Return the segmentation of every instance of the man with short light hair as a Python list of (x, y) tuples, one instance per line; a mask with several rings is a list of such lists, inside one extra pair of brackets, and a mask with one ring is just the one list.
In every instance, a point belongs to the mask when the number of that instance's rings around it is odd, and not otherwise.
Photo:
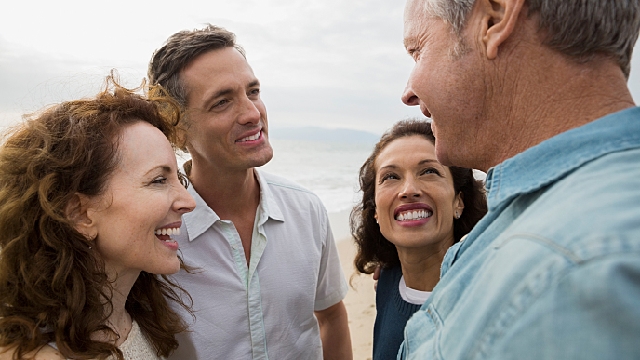
[[(342, 301), (348, 291), (325, 209), (316, 195), (289, 181), (258, 170), (272, 158), (274, 152), (269, 144), (266, 109), (260, 97), (260, 83), (247, 62), (243, 49), (236, 44), (234, 34), (222, 28), (210, 25), (203, 29), (176, 33), (154, 54), (149, 67), (149, 82), (162, 85), (182, 106), (184, 117), (181, 127), (183, 139), (179, 146), (190, 153), (192, 160), (184, 165), (191, 183), (189, 190), (198, 204), (191, 217), (185, 217), (178, 240), (185, 263), (196, 269), (191, 273), (181, 272), (174, 278), (192, 296), (195, 320), (189, 331), (178, 336), (179, 347), (171, 359), (323, 359), (352, 359), (352, 354), (346, 309)], [(188, 313), (182, 312), (185, 319), (191, 319)]]
[(464, 241), (451, 248), (444, 259), (440, 280), (431, 297), (407, 324), (400, 359), (640, 359), (640, 207), (640, 108), (636, 107), (627, 86), (632, 52), (640, 30), (640, 0), (408, 0), (405, 9), (404, 45), (416, 63), (402, 98), (407, 105), (419, 105), (423, 113), (433, 120), (437, 157), (444, 165), (471, 167), (487, 171), (488, 213)]

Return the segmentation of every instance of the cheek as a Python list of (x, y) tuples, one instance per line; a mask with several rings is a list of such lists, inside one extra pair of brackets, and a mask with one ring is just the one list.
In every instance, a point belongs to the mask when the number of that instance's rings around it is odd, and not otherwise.
[(411, 77), (414, 92), (422, 99), (432, 92), (429, 90), (433, 90), (433, 86), (437, 86), (434, 80), (434, 76), (429, 66), (426, 65), (427, 61), (421, 60), (416, 63), (412, 72)]
[(384, 191), (377, 189), (376, 192), (374, 199), (375, 206), (376, 212), (375, 212), (377, 216), (380, 216), (381, 214), (388, 205), (386, 204)]

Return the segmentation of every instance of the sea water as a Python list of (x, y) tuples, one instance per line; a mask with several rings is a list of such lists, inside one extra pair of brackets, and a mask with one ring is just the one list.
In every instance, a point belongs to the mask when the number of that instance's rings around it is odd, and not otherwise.
[[(316, 194), (326, 207), (334, 236), (339, 240), (349, 236), (348, 216), (350, 211), (362, 195), (359, 191), (358, 178), (360, 168), (373, 150), (374, 142), (320, 141), (282, 139), (269, 139), (274, 151), (273, 159), (260, 169), (295, 182)], [(178, 162), (181, 167), (186, 160), (190, 158), (189, 154), (178, 154)]]
[(331, 142), (288, 140), (272, 139), (271, 143), (274, 150), (274, 158), (262, 168), (266, 171), (293, 181), (317, 194), (326, 207), (328, 212), (333, 213), (351, 209), (358, 200), (358, 176), (359, 170), (373, 149), (373, 144), (363, 143)]

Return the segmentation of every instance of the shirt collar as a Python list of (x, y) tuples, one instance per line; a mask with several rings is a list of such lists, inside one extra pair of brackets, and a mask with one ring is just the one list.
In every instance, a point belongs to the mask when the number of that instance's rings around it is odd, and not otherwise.
[(279, 206), (275, 200), (274, 196), (264, 174), (261, 170), (255, 168), (254, 171), (260, 185), (260, 207), (266, 216), (265, 219), (266, 222), (266, 217), (279, 221), (284, 221), (284, 217), (282, 212)]
[[(192, 212), (184, 214), (183, 218), (189, 237), (189, 241), (192, 241), (204, 233), (217, 222), (221, 220), (219, 216), (210, 208), (204, 200), (193, 187), (192, 184), (189, 184), (188, 191), (193, 197), (196, 203), (196, 207)], [(280, 208), (274, 198), (268, 183), (258, 169), (254, 169), (255, 174), (260, 186), (260, 202), (257, 213), (258, 219), (258, 225), (262, 225), (270, 218), (279, 221), (284, 221), (284, 217)]]
[(490, 210), (494, 209), (510, 201), (518, 195), (537, 191), (585, 164), (597, 158), (606, 154), (640, 147), (640, 107), (633, 107), (601, 118), (583, 126), (569, 130), (542, 142), (490, 169), (487, 174), (488, 206)]

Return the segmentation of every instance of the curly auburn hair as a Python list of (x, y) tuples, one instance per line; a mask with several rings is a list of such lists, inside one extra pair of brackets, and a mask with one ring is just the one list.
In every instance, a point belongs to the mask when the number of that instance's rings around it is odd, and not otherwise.
[[(120, 87), (113, 72), (107, 79), (104, 89), (95, 98), (64, 102), (29, 117), (25, 116), (25, 121), (7, 133), (0, 151), (0, 271), (0, 347), (14, 349), (13, 359), (19, 359), (51, 342), (55, 343), (65, 358), (82, 359), (104, 359), (110, 356), (123, 360), (122, 352), (112, 343), (93, 340), (91, 334), (104, 331), (117, 336), (105, 323), (113, 309), (112, 294), (114, 289), (105, 272), (105, 265), (96, 249), (89, 246), (89, 239), (77, 231), (64, 212), (73, 194), (98, 195), (106, 190), (108, 180), (118, 164), (117, 139), (125, 127), (143, 121), (159, 129), (171, 140), (175, 135), (175, 128), (180, 120), (180, 111), (175, 101), (155, 89), (147, 97), (134, 93), (143, 87), (132, 90)], [(190, 311), (180, 298), (185, 291), (166, 277), (142, 272), (129, 293), (125, 308), (161, 356), (168, 356), (179, 345), (174, 335), (186, 329), (186, 324), (168, 304), (171, 300)]]
[[(357, 247), (357, 251), (354, 262), (357, 271), (361, 273), (372, 274), (378, 266), (385, 268), (401, 264), (395, 245), (388, 240), (381, 234), (380, 229), (374, 218), (376, 206), (375, 201), (375, 182), (376, 174), (375, 161), (384, 148), (399, 138), (416, 135), (421, 136), (435, 144), (435, 140), (430, 123), (426, 121), (410, 119), (397, 122), (392, 128), (383, 135), (370, 155), (360, 169), (359, 175), (360, 191), (362, 191), (362, 199), (352, 210), (350, 216), (350, 229)], [(461, 193), (465, 205), (461, 217), (454, 220), (454, 242), (459, 242), (487, 212), (486, 197), (482, 181), (474, 179), (472, 168), (448, 167), (452, 175), (455, 194)]]

